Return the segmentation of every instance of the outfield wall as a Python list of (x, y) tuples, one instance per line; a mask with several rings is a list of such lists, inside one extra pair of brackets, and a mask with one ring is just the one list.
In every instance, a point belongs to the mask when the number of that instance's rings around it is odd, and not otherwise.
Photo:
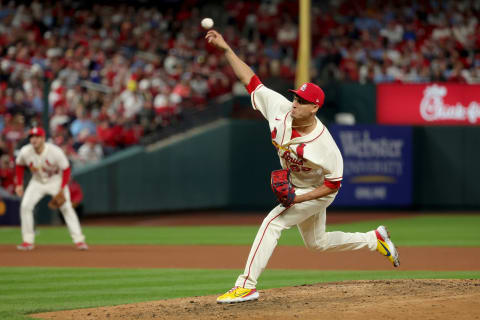
[(414, 196), (414, 203), (417, 208), (449, 208), (476, 209), (480, 208), (480, 190), (478, 184), (480, 180), (480, 127), (476, 126), (469, 127), (463, 126), (414, 127), (414, 154), (413, 158), (414, 170), (414, 180), (413, 184)]
[(165, 140), (148, 148), (137, 147), (117, 155), (96, 165), (74, 170), (74, 177), (84, 188), (84, 211), (86, 215), (94, 213), (106, 214), (113, 213), (144, 212), (164, 210), (178, 210), (224, 208), (230, 207), (243, 208), (261, 207), (271, 205), (274, 199), (269, 188), (269, 175), (271, 170), (280, 167), (269, 139), (267, 123), (253, 120), (220, 120), (211, 124)]
[[(84, 210), (86, 215), (118, 213), (220, 208), (253, 209), (269, 209), (275, 201), (269, 186), (269, 171), (279, 168), (279, 162), (270, 141), (266, 122), (254, 120), (220, 120), (214, 123), (187, 133), (170, 138), (148, 148), (136, 147), (112, 156), (99, 164), (74, 171), (74, 177), (82, 185), (84, 192)], [(431, 208), (467, 209), (480, 207), (480, 198), (477, 183), (480, 179), (480, 127), (444, 127), (414, 127), (413, 140), (413, 203), (410, 208), (426, 209)]]

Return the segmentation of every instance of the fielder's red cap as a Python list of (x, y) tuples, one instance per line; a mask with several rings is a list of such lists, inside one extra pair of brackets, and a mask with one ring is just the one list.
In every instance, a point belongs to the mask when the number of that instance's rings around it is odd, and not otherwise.
[(318, 86), (312, 83), (306, 83), (302, 85), (296, 90), (294, 90), (290, 89), (289, 91), (293, 92), (300, 97), (305, 100), (312, 103), (317, 105), (321, 108), (324, 102), (325, 96), (325, 95), (322, 89)]
[(28, 136), (40, 136), (45, 137), (45, 130), (43, 128), (39, 127), (33, 127), (29, 132)]

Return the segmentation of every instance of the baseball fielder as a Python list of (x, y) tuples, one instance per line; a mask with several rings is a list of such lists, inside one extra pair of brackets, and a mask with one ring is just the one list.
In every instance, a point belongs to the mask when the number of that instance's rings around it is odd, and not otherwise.
[(291, 90), (294, 94), (293, 103), (277, 92), (266, 88), (253, 72), (234, 52), (217, 31), (211, 29), (206, 36), (207, 42), (222, 50), (227, 60), (238, 78), (246, 87), (250, 94), (253, 108), (261, 112), (269, 124), (272, 142), (278, 153), (283, 170), (277, 170), (286, 172), (290, 180), (280, 183), (285, 194), (279, 196), (274, 183), (278, 176), (272, 174), (272, 187), (281, 203), (272, 210), (264, 220), (257, 234), (248, 257), (244, 272), (238, 278), (233, 288), (217, 298), (217, 303), (227, 303), (240, 302), (258, 299), (259, 294), (256, 288), (257, 280), (264, 269), (275, 248), (282, 231), (296, 225), (307, 248), (323, 251), (357, 250), (364, 248), (378, 251), (387, 257), (395, 267), (399, 265), (398, 252), (393, 244), (385, 227), (381, 225), (375, 230), (363, 233), (326, 232), (326, 209), (333, 201), (340, 187), (343, 171), (343, 162), (341, 154), (334, 140), (325, 126), (315, 115), (324, 102), (324, 94), (321, 88), (312, 83), (305, 83), (297, 90)]
[[(25, 251), (34, 249), (34, 225), (33, 210), (36, 205), (44, 196), (49, 195), (53, 196), (50, 206), (57, 205), (63, 215), (69, 231), (77, 249), (87, 251), (88, 247), (81, 229), (77, 215), (72, 206), (70, 198), (70, 193), (67, 185), (70, 178), (71, 171), (68, 160), (63, 151), (57, 146), (53, 144), (45, 142), (45, 132), (40, 126), (29, 130), (29, 137), (30, 143), (21, 148), (16, 159), (16, 185), (15, 190), (17, 195), (22, 198), (20, 207), (21, 227), (23, 243), (16, 248)], [(23, 184), (23, 178), (25, 167), (29, 168), (32, 174), (32, 177), (24, 193)]]

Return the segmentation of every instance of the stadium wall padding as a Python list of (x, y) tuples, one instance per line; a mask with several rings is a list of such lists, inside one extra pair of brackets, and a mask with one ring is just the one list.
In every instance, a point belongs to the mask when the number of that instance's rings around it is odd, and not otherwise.
[(355, 117), (356, 123), (363, 124), (372, 124), (376, 123), (376, 86), (373, 84), (344, 83), (338, 86), (339, 94), (338, 96), (339, 100), (339, 112), (352, 113)]
[[(96, 165), (74, 171), (74, 177), (82, 185), (84, 192), (84, 215), (97, 214), (206, 209), (256, 209), (269, 210), (276, 203), (269, 186), (270, 172), (280, 167), (279, 161), (271, 144), (266, 122), (255, 120), (221, 120), (214, 126), (187, 137), (174, 138), (160, 147), (149, 148), (137, 147), (119, 153)], [(438, 208), (455, 209), (480, 208), (478, 185), (480, 178), (480, 127), (431, 126), (414, 128), (414, 140), (413, 161), (414, 165), (413, 196), (414, 207), (420, 209)]]
[(480, 179), (480, 127), (454, 126), (420, 126), (414, 128), (414, 200), (415, 206), (420, 208), (471, 209), (480, 208), (480, 192), (478, 186)]
[(95, 165), (74, 170), (74, 176), (84, 190), (84, 215), (99, 214), (223, 208), (235, 208), (242, 209), (267, 206), (272, 206), (275, 202), (269, 186), (270, 170), (281, 167), (270, 142), (267, 122), (251, 120), (221, 120), (211, 128), (187, 137), (174, 137), (172, 142), (158, 147), (147, 148), (139, 147), (115, 155), (116, 159), (109, 159)]

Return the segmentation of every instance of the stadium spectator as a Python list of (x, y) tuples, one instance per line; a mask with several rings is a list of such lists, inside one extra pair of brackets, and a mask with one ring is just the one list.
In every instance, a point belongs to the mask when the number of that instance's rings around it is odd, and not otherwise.
[(85, 142), (78, 150), (78, 156), (80, 164), (85, 164), (94, 163), (100, 161), (103, 157), (103, 150), (100, 144), (99, 145), (97, 139), (94, 135), (90, 135), (92, 136), (87, 137)]
[(86, 136), (91, 135), (96, 133), (96, 124), (87, 116), (87, 112), (85, 111), (83, 106), (79, 106), (76, 111), (76, 119), (71, 123), (70, 127), (70, 131), (72, 135), (76, 141), (83, 141)]
[(2, 187), (9, 193), (13, 195), (15, 191), (15, 168), (13, 159), (7, 154), (4, 154), (0, 156), (0, 175), (1, 187)]
[[(106, 154), (138, 142), (140, 138), (175, 123), (173, 119), (189, 108), (202, 110), (208, 100), (232, 92), (235, 87), (235, 77), (218, 55), (205, 53), (212, 51), (203, 41), (204, 32), (198, 24), (203, 15), (212, 16), (228, 42), (240, 49), (238, 53), (265, 81), (284, 87), (293, 87), (298, 40), (298, 4), (290, 1), (234, 1), (206, 3), (194, 0), (169, 8), (121, 2), (117, 5), (101, 1), (93, 4), (76, 0), (66, 2), (34, 0), (30, 2), (0, 2), (0, 127), (7, 154), (12, 154), (28, 129), (41, 122), (45, 106), (50, 114), (49, 125), (53, 139), (58, 138), (73, 157), (89, 135), (96, 134)], [(419, 1), (414, 3), (394, 0), (372, 1), (339, 0), (312, 3), (312, 81), (322, 84), (332, 81), (347, 81), (365, 83), (397, 82), (420, 83), (435, 81), (449, 81), (459, 83), (480, 83), (480, 26), (478, 22), (480, 7), (476, 1)], [(50, 94), (44, 99), (44, 86), (51, 82)], [(264, 61), (275, 61), (273, 67)]]

